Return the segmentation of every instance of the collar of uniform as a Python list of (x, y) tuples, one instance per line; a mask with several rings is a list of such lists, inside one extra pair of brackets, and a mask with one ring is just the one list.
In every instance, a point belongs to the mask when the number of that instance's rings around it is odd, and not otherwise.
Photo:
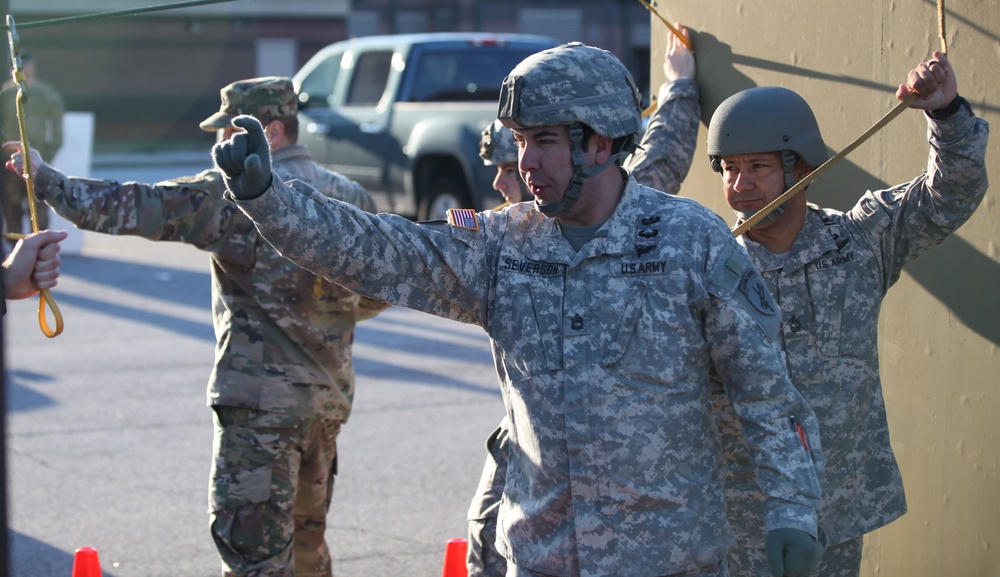
[(298, 157), (306, 159), (310, 159), (310, 155), (307, 148), (303, 145), (297, 144), (293, 144), (271, 151), (272, 161), (282, 161), (292, 159)]
[(797, 235), (787, 259), (782, 259), (773, 254), (762, 246), (743, 235), (742, 238), (748, 251), (761, 271), (770, 271), (783, 269), (787, 271), (798, 270), (824, 254), (837, 250), (837, 244), (832, 234), (821, 218), (819, 206), (809, 204), (803, 226)]
[(574, 251), (562, 234), (555, 219), (547, 217), (536, 211), (530, 225), (525, 231), (525, 240), (522, 250), (526, 258), (545, 262), (562, 263), (572, 266), (581, 260), (599, 254), (628, 254), (633, 250), (631, 240), (635, 238), (635, 219), (628, 216), (634, 214), (640, 198), (639, 187), (634, 178), (629, 177), (622, 197), (611, 217), (579, 252)]

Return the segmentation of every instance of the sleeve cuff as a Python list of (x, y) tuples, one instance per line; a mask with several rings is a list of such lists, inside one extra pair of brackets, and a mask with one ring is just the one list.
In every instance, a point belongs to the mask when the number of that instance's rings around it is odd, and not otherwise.
[(927, 111), (928, 116), (936, 120), (947, 120), (959, 112), (964, 106), (971, 116), (972, 114), (971, 104), (965, 99), (959, 95), (955, 98), (945, 107), (940, 109)]

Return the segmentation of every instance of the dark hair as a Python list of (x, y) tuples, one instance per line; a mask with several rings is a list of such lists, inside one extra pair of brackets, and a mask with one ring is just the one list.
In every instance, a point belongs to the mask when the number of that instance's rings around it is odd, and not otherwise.
[[(587, 151), (589, 139), (592, 135), (597, 134), (595, 130), (588, 125), (580, 123), (583, 128), (582, 150), (585, 152)], [(612, 139), (611, 152), (616, 153), (623, 149), (630, 137), (630, 135), (622, 136)]]

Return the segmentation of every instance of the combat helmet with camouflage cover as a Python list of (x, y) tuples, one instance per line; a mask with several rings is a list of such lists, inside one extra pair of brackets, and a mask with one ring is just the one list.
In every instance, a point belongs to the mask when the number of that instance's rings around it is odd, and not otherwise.
[(480, 156), (487, 165), (493, 165), (518, 161), (518, 150), (511, 129), (503, 125), (500, 120), (495, 120), (484, 128), (481, 134), (480, 147)]
[[(710, 122), (707, 147), (712, 169), (722, 173), (721, 157), (767, 152), (780, 153), (783, 167), (785, 191), (797, 182), (794, 172), (796, 155), (812, 168), (818, 167), (829, 158), (815, 117), (809, 105), (800, 95), (789, 89), (772, 86), (763, 86), (744, 90), (724, 100), (715, 112)], [(785, 210), (783, 205), (770, 213), (758, 225), (778, 217)], [(745, 220), (754, 214), (737, 211), (738, 215)]]
[[(641, 96), (628, 69), (609, 51), (574, 42), (539, 52), (526, 58), (511, 71), (502, 84), (498, 117), (505, 126), (517, 130), (543, 126), (566, 125), (569, 131), (575, 175), (560, 202), (535, 206), (543, 213), (551, 216), (569, 211), (579, 196), (584, 181), (635, 150), (635, 137), (641, 127)], [(601, 136), (615, 140), (617, 149), (605, 162), (583, 169), (583, 142), (585, 125)]]

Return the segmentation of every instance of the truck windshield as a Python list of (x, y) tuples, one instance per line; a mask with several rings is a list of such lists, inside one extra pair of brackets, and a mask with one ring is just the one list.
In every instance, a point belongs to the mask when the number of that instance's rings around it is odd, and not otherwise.
[(535, 52), (540, 48), (525, 48), (521, 50), (514, 50), (509, 47), (500, 49), (493, 47), (469, 47), (443, 51), (427, 51), (417, 61), (417, 69), (409, 71), (412, 88), (406, 102), (496, 101), (499, 96), (501, 84), (506, 75), (524, 58)]

